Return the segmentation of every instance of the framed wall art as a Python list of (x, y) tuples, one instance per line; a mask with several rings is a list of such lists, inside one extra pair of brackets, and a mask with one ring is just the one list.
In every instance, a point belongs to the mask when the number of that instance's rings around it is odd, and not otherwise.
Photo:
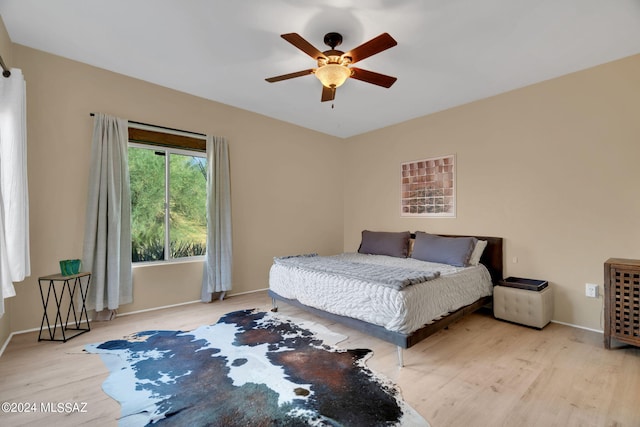
[(401, 163), (401, 216), (416, 217), (456, 217), (455, 164), (455, 154), (445, 156)]

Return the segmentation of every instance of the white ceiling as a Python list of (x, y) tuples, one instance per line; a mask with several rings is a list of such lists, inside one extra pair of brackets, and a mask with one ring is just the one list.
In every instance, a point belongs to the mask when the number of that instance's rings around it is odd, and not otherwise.
[[(0, 0), (0, 12), (13, 42), (164, 86), (340, 137), (348, 137), (628, 56), (640, 53), (640, 0), (223, 0)], [(314, 60), (278, 36), (284, 33), (297, 32), (321, 51), (328, 49), (322, 42), (325, 32), (340, 32), (345, 39), (339, 49), (347, 51), (386, 31), (398, 41), (398, 45), (358, 63), (358, 67), (399, 78), (390, 90), (351, 79), (338, 89), (335, 102), (320, 103), (321, 83), (312, 75), (270, 84), (264, 78), (315, 67)]]

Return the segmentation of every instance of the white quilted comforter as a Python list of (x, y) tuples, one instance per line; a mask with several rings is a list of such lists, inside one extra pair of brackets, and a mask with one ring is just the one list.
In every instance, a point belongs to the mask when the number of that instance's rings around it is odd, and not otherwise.
[(345, 253), (331, 257), (351, 262), (374, 263), (429, 272), (439, 271), (440, 277), (429, 281), (409, 286), (401, 290), (396, 290), (383, 285), (324, 272), (317, 272), (294, 268), (274, 263), (271, 268), (269, 282), (271, 290), (284, 298), (297, 300), (302, 304), (335, 314), (354, 318), (381, 326), (389, 330), (407, 334), (414, 331), (455, 310), (492, 294), (493, 288), (489, 272), (483, 265), (472, 267), (459, 267), (443, 264), (431, 263), (408, 258), (398, 258), (380, 255), (370, 255), (355, 253)]

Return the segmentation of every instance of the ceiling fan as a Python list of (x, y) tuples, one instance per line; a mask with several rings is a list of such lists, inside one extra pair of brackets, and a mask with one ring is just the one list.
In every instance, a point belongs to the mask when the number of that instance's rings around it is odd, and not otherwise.
[(352, 78), (387, 88), (394, 84), (397, 78), (349, 66), (357, 62), (397, 45), (396, 41), (386, 32), (345, 53), (335, 48), (341, 44), (343, 39), (341, 33), (331, 32), (324, 35), (324, 43), (331, 49), (321, 52), (297, 33), (282, 34), (281, 37), (317, 61), (317, 67), (265, 79), (270, 83), (313, 74), (320, 80), (323, 85), (321, 100), (323, 102), (335, 99), (336, 88), (342, 85), (348, 78)]

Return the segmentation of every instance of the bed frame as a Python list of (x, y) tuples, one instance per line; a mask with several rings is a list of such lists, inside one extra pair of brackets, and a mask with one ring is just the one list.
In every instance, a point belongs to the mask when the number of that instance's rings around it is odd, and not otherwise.
[[(403, 349), (409, 348), (467, 315), (492, 302), (492, 296), (484, 297), (473, 303), (463, 307), (409, 334), (405, 334), (385, 329), (384, 327), (349, 317), (337, 315), (305, 305), (296, 300), (285, 298), (269, 289), (268, 293), (273, 302), (272, 312), (278, 310), (277, 301), (279, 300), (329, 320), (337, 322), (393, 344), (397, 345), (399, 366), (403, 367)], [(488, 268), (494, 287), (503, 277), (503, 239), (499, 237), (473, 236), (480, 240), (486, 240), (488, 243), (482, 256), (480, 262)], [(470, 237), (468, 236), (442, 235), (449, 237)], [(414, 233), (411, 238), (415, 238)]]

